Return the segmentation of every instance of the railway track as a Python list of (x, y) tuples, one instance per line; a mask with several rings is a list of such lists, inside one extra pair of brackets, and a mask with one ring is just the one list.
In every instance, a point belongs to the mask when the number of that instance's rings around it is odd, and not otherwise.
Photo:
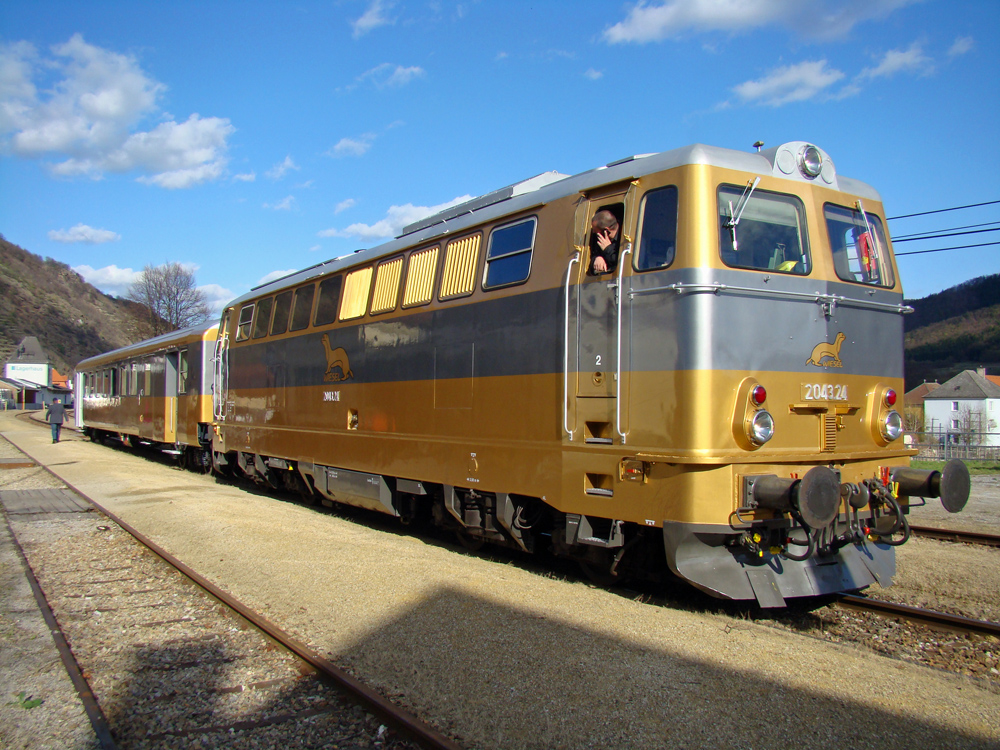
[(971, 531), (948, 529), (915, 525), (910, 524), (910, 530), (914, 535), (927, 538), (963, 543), (989, 546), (1000, 547), (1000, 535)]
[[(391, 702), (204, 579), (112, 513), (87, 500), (117, 526), (90, 513), (10, 514), (11, 496), (5, 493), (8, 526), (28, 533), (26, 550), (13, 538), (25, 560), (33, 588), (70, 672), (104, 750), (116, 747), (158, 747), (164, 743), (201, 741), (203, 747), (284, 747), (371, 746), (392, 750), (418, 747), (457, 750), (458, 744)], [(54, 497), (69, 490), (49, 490)]]
[(879, 600), (857, 595), (841, 595), (837, 600), (839, 605), (853, 610), (878, 614), (883, 616), (900, 618), (916, 623), (951, 632), (968, 633), (991, 636), (1000, 638), (1000, 623), (984, 620), (978, 620), (957, 615)]

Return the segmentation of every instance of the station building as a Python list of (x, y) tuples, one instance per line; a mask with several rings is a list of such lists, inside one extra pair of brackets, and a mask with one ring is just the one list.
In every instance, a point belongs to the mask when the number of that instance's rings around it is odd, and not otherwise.
[(3, 377), (0, 381), (0, 408), (42, 409), (51, 402), (53, 398), (58, 397), (68, 404), (72, 402), (72, 389), (68, 377), (59, 373), (55, 368), (36, 337), (28, 336), (23, 339), (12, 353), (5, 364)]

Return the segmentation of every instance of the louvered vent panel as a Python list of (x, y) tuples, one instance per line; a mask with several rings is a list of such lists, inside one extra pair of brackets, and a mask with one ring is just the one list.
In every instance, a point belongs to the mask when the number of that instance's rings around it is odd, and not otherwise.
[(836, 450), (837, 436), (837, 419), (836, 415), (828, 415), (823, 415), (823, 420), (822, 424), (823, 430), (821, 445), (821, 451), (826, 452), (832, 452)]

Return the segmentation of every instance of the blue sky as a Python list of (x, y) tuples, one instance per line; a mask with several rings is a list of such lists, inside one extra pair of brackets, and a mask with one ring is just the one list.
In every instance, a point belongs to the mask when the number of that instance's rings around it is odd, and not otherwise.
[[(6, 0), (0, 12), (0, 234), (30, 251), (65, 262), (106, 293), (121, 294), (142, 267), (176, 260), (189, 266), (215, 306), (269, 278), (388, 240), (404, 225), (447, 205), (550, 170), (574, 174), (631, 154), (662, 151), (696, 142), (747, 150), (759, 139), (771, 147), (794, 139), (814, 142), (830, 154), (840, 173), (866, 181), (881, 192), (889, 217), (1000, 199), (1000, 2), (922, 0), (642, 0), (638, 3), (344, 0), (271, 2), (69, 2)], [(899, 264), (907, 297), (924, 296), (976, 276), (1000, 271), (1000, 245), (900, 257)], [(1000, 204), (889, 222), (894, 236), (1000, 221)], [(897, 252), (998, 241), (996, 232), (896, 245)]]

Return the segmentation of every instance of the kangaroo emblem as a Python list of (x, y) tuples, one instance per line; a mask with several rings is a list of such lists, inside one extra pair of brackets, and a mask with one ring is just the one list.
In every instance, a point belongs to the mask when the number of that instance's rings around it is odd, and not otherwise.
[(325, 350), (327, 367), (324, 377), (324, 382), (337, 382), (353, 378), (353, 374), (350, 368), (348, 356), (346, 352), (343, 348), (339, 347), (331, 349), (329, 338), (327, 334), (324, 334), (321, 339)]
[[(838, 332), (833, 344), (824, 341), (816, 345), (813, 349), (810, 357), (805, 364), (811, 364), (820, 367), (843, 367), (842, 361), (839, 357), (839, 352), (846, 337), (843, 332)], [(824, 362), (825, 358), (829, 360)]]

